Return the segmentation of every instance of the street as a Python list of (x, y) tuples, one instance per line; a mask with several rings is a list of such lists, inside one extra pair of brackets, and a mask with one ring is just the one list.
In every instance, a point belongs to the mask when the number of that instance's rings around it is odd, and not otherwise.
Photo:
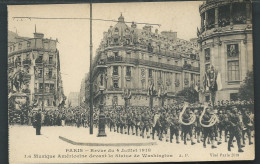
[[(174, 139), (172, 143), (163, 141), (148, 139), (144, 139), (139, 136), (120, 134), (106, 130), (107, 137), (97, 137), (97, 129), (94, 127), (94, 134), (89, 136), (89, 129), (81, 127), (80, 128), (69, 126), (62, 127), (60, 126), (43, 126), (41, 131), (42, 135), (38, 136), (35, 135), (35, 129), (31, 126), (23, 126), (15, 125), (13, 126), (9, 126), (9, 156), (10, 162), (14, 162), (46, 163), (61, 162), (66, 160), (66, 163), (71, 162), (89, 162), (93, 161), (97, 162), (123, 162), (128, 160), (137, 161), (159, 161), (163, 158), (167, 161), (179, 161), (186, 160), (186, 161), (203, 159), (201, 157), (205, 160), (219, 160), (254, 159), (254, 144), (249, 146), (247, 142), (246, 145), (243, 149), (245, 153), (237, 153), (237, 145), (235, 141), (231, 152), (227, 152), (227, 143), (222, 143), (221, 145), (217, 145), (217, 149), (212, 149), (211, 145), (207, 145), (207, 148), (203, 148), (202, 142), (191, 146), (190, 140), (185, 146), (182, 140), (180, 144), (176, 144)], [(71, 144), (59, 138), (62, 137), (80, 144), (77, 145)], [(123, 145), (127, 143), (129, 145)]]

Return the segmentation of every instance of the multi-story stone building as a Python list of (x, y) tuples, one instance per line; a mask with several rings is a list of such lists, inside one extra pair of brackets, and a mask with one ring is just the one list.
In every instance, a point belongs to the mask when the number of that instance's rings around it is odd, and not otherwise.
[[(238, 90), (244, 79), (248, 71), (252, 71), (253, 69), (252, 25), (252, 9), (251, 2), (247, 0), (208, 0), (202, 4), (199, 9), (201, 17), (201, 29), (198, 31), (200, 52), (200, 63), (201, 61), (200, 69), (201, 81), (204, 80), (205, 71), (208, 70), (211, 65), (220, 73), (222, 89), (216, 92), (216, 101), (225, 100), (236, 100)], [(205, 91), (200, 93), (200, 101), (207, 101), (210, 99), (209, 92), (204, 90)], [(203, 83), (201, 83), (201, 87), (203, 88)]]
[[(108, 31), (103, 33), (103, 38), (97, 51), (93, 63), (94, 104), (98, 104), (100, 101), (100, 86), (104, 87), (104, 102), (106, 106), (115, 105), (124, 105), (127, 100), (129, 105), (138, 106), (149, 106), (152, 97), (154, 107), (155, 106), (166, 105), (172, 103), (176, 97), (176, 93), (186, 88), (198, 83), (199, 79), (199, 55), (197, 49), (197, 40), (188, 41), (177, 38), (177, 32), (167, 31), (158, 32), (158, 28), (152, 33), (152, 26), (145, 25), (142, 29), (137, 28), (137, 26), (134, 22), (130, 27), (126, 24), (122, 15), (118, 18), (118, 22), (115, 26), (111, 26)], [(89, 74), (87, 77), (86, 83), (89, 83)], [(153, 91), (149, 96), (149, 89)], [(88, 100), (89, 95), (86, 95)], [(84, 86), (87, 88), (88, 84)]]
[(60, 105), (65, 99), (63, 91), (63, 87), (60, 69), (59, 51), (56, 49), (57, 40), (50, 39), (44, 38), (44, 34), (35, 31), (33, 38), (25, 37), (21, 37), (14, 33), (9, 30), (8, 35), (8, 91), (10, 95), (13, 93), (24, 93), (28, 95), (30, 104), (41, 106), (42, 104), (42, 100), (44, 100), (45, 109), (56, 107)]
[(79, 100), (80, 93), (78, 92), (70, 92), (68, 98), (68, 106), (71, 107), (78, 107), (80, 104), (80, 98)]

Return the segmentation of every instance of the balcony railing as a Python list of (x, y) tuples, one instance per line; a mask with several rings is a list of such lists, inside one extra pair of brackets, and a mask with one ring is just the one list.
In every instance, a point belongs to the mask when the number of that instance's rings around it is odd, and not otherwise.
[(182, 67), (169, 64), (157, 62), (147, 60), (131, 58), (125, 58), (121, 57), (119, 58), (108, 58), (106, 63), (108, 64), (115, 63), (124, 63), (138, 65), (142, 65), (151, 67), (167, 69), (171, 70), (180, 71), (182, 70)]
[(183, 70), (194, 71), (195, 72), (199, 72), (200, 68), (198, 67), (191, 66), (190, 64), (184, 64), (183, 66)]
[(120, 88), (108, 88), (107, 91), (122, 91), (122, 89)]
[(46, 90), (42, 89), (35, 89), (35, 91), (34, 89), (35, 93), (44, 93), (42, 92), (47, 93), (55, 93), (55, 89), (44, 89)]

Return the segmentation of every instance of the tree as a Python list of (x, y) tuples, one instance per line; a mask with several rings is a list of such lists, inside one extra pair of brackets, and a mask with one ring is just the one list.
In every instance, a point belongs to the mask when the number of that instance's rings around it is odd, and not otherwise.
[(254, 98), (254, 81), (253, 72), (251, 71), (252, 72), (247, 72), (247, 75), (243, 81), (243, 85), (242, 83), (239, 89), (238, 96), (240, 99), (241, 100), (247, 100), (245, 101), (253, 100)]
[(199, 101), (199, 93), (195, 90), (193, 86), (185, 88), (183, 90), (177, 93), (177, 96), (183, 96), (185, 100), (186, 101), (190, 103), (194, 103)]

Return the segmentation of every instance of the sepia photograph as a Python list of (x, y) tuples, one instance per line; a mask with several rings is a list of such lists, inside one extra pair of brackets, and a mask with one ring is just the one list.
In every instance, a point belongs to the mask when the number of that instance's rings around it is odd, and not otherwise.
[(108, 163), (218, 161), (255, 160), (255, 149), (253, 43), (252, 2), (247, 0), (207, 0), (203, 1), (134, 2), (106, 3), (51, 4), (8, 5), (8, 85), (8, 101), (9, 163)]

